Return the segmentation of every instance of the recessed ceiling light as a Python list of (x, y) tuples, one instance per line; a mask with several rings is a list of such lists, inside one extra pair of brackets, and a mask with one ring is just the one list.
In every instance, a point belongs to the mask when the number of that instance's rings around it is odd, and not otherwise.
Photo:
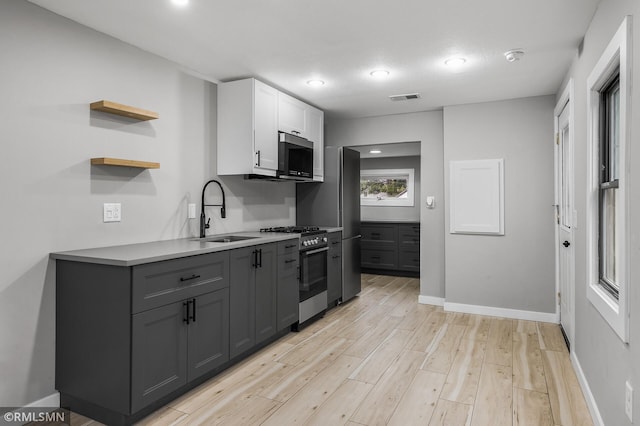
[(315, 80), (311, 80), (307, 81), (307, 85), (308, 85), (312, 87), (320, 87), (324, 85), (326, 83), (322, 80), (314, 79)]
[(524, 51), (521, 49), (513, 49), (503, 53), (505, 57), (508, 62), (514, 62), (520, 60), (524, 55)]
[(372, 149), (374, 150), (370, 150), (369, 153), (374, 154), (380, 154), (382, 151), (378, 149)]
[(390, 72), (388, 70), (378, 69), (370, 72), (370, 75), (375, 78), (385, 78), (389, 76), (390, 74)]
[(445, 60), (445, 65), (449, 66), (450, 67), (458, 67), (463, 65), (466, 63), (466, 59), (461, 57), (456, 57)]
[(174, 5), (179, 6), (186, 6), (189, 2), (189, 0), (171, 0)]

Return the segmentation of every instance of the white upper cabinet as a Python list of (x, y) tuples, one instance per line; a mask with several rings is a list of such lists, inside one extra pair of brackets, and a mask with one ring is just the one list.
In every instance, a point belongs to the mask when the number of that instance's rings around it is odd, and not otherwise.
[(308, 105), (280, 91), (278, 95), (279, 125), (279, 130), (288, 133), (296, 135), (308, 139), (307, 134), (307, 111)]
[(258, 81), (255, 81), (254, 94), (254, 153), (256, 157), (254, 160), (254, 168), (272, 171), (277, 170), (278, 166), (278, 111), (277, 107), (278, 91)]
[(278, 130), (308, 139), (314, 144), (313, 181), (323, 181), (324, 164), (323, 160), (324, 142), (324, 112), (252, 78), (225, 83), (219, 83), (218, 88), (218, 112), (217, 175), (232, 175), (255, 174), (266, 176), (276, 176), (278, 165)]
[(321, 182), (324, 180), (324, 163), (323, 159), (324, 147), (324, 112), (316, 108), (308, 106), (306, 111), (308, 127), (307, 138), (314, 143), (314, 156), (313, 160), (314, 164), (313, 171), (313, 180)]
[(256, 174), (271, 176), (275, 176), (278, 164), (278, 91), (255, 79), (244, 79), (218, 85), (218, 129), (217, 152), (217, 175)]

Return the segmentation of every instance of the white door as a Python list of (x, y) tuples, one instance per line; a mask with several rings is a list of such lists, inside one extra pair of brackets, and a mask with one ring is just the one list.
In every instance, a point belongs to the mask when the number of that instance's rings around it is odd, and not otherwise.
[(561, 112), (556, 117), (556, 171), (555, 175), (556, 197), (556, 256), (560, 320), (560, 324), (571, 348), (574, 338), (574, 323), (575, 315), (574, 311), (575, 281), (574, 271), (575, 267), (575, 258), (574, 241), (575, 215), (573, 205), (574, 180), (573, 175), (573, 142), (571, 121), (571, 99), (564, 99), (564, 105), (560, 104), (560, 108), (555, 108)]

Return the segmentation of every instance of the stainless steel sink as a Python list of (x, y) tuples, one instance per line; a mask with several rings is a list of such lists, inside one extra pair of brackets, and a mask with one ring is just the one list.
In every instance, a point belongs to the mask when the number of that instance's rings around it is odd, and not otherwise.
[(230, 235), (228, 236), (214, 236), (202, 238), (195, 238), (191, 241), (209, 242), (222, 243), (227, 243), (247, 240), (256, 238), (258, 237), (231, 235)]

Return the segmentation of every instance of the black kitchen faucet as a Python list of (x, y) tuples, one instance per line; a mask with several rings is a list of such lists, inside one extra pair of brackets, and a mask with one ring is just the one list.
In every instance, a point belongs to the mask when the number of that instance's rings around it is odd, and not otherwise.
[[(226, 208), (225, 193), (223, 188), (220, 182), (214, 179), (212, 179), (205, 183), (202, 192), (201, 208), (200, 223), (200, 238), (205, 238), (205, 230), (210, 228), (210, 219), (205, 223), (206, 218), (205, 213), (205, 207), (210, 206), (221, 206), (221, 217), (224, 218), (226, 217)], [(208, 185), (214, 181), (220, 188), (222, 195), (222, 204), (205, 204), (205, 191)]]

